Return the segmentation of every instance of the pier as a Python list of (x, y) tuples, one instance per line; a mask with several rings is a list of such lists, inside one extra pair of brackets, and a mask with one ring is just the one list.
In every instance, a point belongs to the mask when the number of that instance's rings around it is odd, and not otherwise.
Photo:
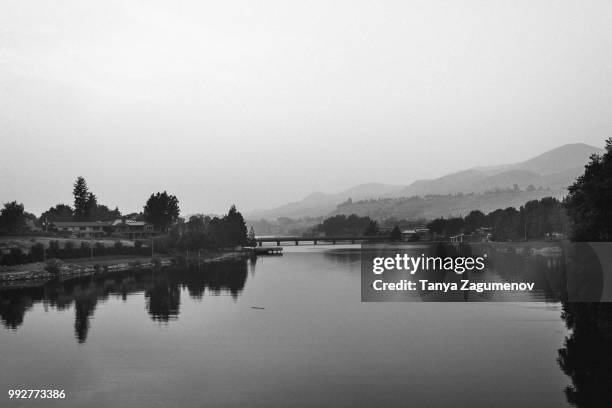
[(283, 247), (279, 246), (269, 247), (258, 246), (260, 247), (252, 247), (251, 250), (257, 255), (281, 255), (283, 250)]

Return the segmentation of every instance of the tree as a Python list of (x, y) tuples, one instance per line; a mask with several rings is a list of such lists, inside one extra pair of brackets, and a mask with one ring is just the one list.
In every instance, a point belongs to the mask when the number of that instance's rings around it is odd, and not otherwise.
[(369, 224), (368, 225), (363, 233), (364, 236), (373, 236), (378, 235), (379, 231), (379, 227), (377, 222), (374, 220), (370, 220)]
[(390, 234), (390, 239), (393, 241), (400, 241), (402, 237), (402, 234), (400, 229), (399, 226), (396, 225), (392, 230)]
[(73, 191), (74, 201), (74, 218), (77, 220), (87, 220), (89, 215), (89, 210), (93, 200), (95, 202), (95, 196), (88, 191), (87, 183), (83, 177), (79, 176), (76, 181), (74, 185)]
[(354, 236), (359, 236), (363, 234), (365, 230), (371, 227), (372, 220), (368, 216), (362, 217), (356, 215), (355, 213), (348, 216), (341, 214), (326, 218), (321, 224), (319, 224), (313, 228), (313, 233), (323, 232), (327, 236), (349, 235)]
[(122, 217), (120, 210), (116, 207), (114, 210), (110, 210), (106, 205), (96, 205), (89, 209), (89, 217), (91, 220), (110, 221), (118, 219)]
[(565, 207), (571, 222), (571, 238), (576, 241), (608, 241), (612, 240), (612, 192), (612, 137), (606, 141), (606, 152), (602, 155), (595, 154), (590, 157), (590, 161), (585, 167), (585, 172), (568, 189), (569, 193), (564, 202)]
[(485, 224), (486, 217), (484, 213), (478, 210), (474, 210), (467, 215), (464, 220), (465, 232), (471, 233), (477, 229), (484, 226)]
[(251, 226), (249, 230), (249, 232), (247, 236), (247, 243), (249, 246), (253, 246), (253, 247), (257, 245), (256, 236), (253, 226)]
[(180, 213), (179, 202), (176, 196), (167, 194), (166, 190), (162, 193), (152, 194), (145, 204), (143, 213), (145, 220), (153, 225), (160, 230), (167, 231), (169, 226), (177, 220)]
[(73, 210), (70, 206), (63, 204), (58, 204), (54, 207), (51, 207), (46, 211), (41, 214), (40, 219), (43, 223), (46, 222), (61, 221), (63, 220), (68, 221), (72, 220), (73, 216)]
[(247, 240), (247, 231), (246, 224), (242, 215), (236, 208), (233, 204), (223, 220), (226, 225), (227, 236), (228, 242), (227, 242), (230, 246), (234, 246), (245, 245)]
[(94, 220), (95, 214), (95, 212), (98, 207), (97, 198), (93, 193), (89, 192), (87, 195), (86, 205), (85, 208), (86, 220)]
[(0, 231), (7, 233), (16, 233), (20, 232), (25, 228), (26, 224), (26, 217), (24, 212), (24, 208), (23, 204), (19, 204), (15, 201), (4, 203), (4, 208), (0, 212)]

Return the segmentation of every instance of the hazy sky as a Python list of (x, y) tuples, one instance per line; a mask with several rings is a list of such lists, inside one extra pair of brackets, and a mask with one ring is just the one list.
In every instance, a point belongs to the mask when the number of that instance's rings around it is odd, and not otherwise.
[(612, 136), (612, 1), (600, 1), (280, 1), (14, 1), (0, 0), (0, 103), (1, 171), (0, 201), (22, 201), (28, 211), (37, 213), (59, 202), (72, 203), (71, 189), (76, 176), (83, 175), (100, 202), (127, 212), (141, 209), (150, 193), (165, 189), (178, 196), (184, 213), (225, 211), (233, 202), (242, 210), (270, 207), (299, 199), (313, 191), (335, 192), (371, 180), (399, 185), (474, 166), (519, 161), (566, 143), (583, 142), (602, 147), (604, 138)]

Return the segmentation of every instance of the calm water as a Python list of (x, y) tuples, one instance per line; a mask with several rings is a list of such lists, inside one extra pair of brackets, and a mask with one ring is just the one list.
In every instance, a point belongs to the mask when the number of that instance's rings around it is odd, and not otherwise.
[[(572, 378), (565, 373), (559, 359), (565, 349), (565, 338), (572, 335), (562, 318), (562, 306), (557, 303), (360, 303), (360, 262), (358, 247), (287, 247), (283, 256), (261, 257), (254, 262), (209, 267), (204, 271), (140, 271), (52, 284), (40, 288), (0, 291), (0, 385), (4, 396), (0, 398), (0, 406), (30, 406), (111, 407), (290, 406), (561, 407), (569, 405), (565, 388), (572, 385)], [(62, 402), (36, 401), (9, 401), (5, 391), (11, 388), (64, 388), (68, 398)]]

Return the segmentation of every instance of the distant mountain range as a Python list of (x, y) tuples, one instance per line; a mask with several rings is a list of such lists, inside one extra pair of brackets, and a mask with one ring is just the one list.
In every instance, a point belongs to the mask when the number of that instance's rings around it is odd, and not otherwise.
[[(472, 168), (433, 179), (418, 180), (406, 186), (377, 183), (362, 184), (338, 193), (328, 194), (319, 192), (310, 194), (300, 201), (289, 203), (270, 210), (257, 210), (247, 214), (247, 219), (275, 219), (279, 217), (298, 218), (308, 216), (322, 216), (341, 213), (348, 214), (370, 215), (376, 218), (394, 216), (412, 218), (457, 215), (473, 209), (489, 210), (521, 204), (531, 199), (547, 196), (564, 196), (567, 188), (582, 173), (590, 155), (604, 152), (599, 148), (579, 143), (564, 145), (522, 162), (502, 165)], [(469, 194), (470, 199), (439, 199), (434, 203), (429, 200), (379, 200), (378, 204), (368, 199), (396, 199), (402, 197), (424, 197), (432, 195), (457, 195), (458, 193)], [(508, 192), (516, 185), (520, 191)], [(421, 206), (421, 211), (412, 211)]]

